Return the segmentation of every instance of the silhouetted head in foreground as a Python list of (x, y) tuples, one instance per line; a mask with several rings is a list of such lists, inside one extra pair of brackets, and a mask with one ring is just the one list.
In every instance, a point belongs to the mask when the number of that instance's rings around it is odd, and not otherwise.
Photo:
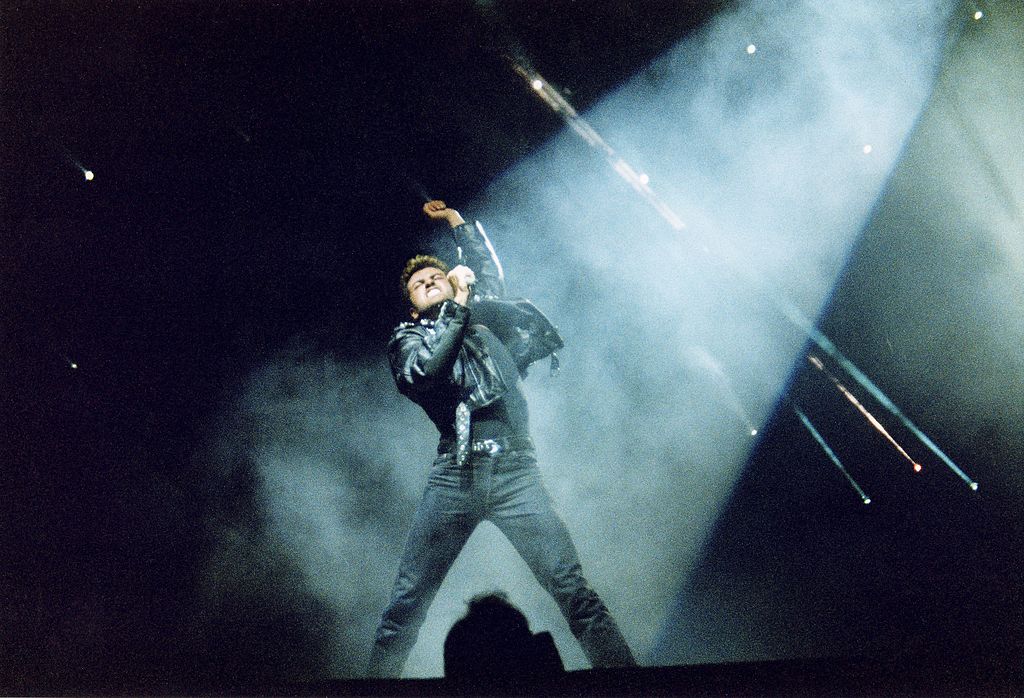
[(531, 634), (525, 615), (510, 602), (504, 592), (492, 592), (477, 596), (469, 601), (466, 615), (453, 625), (444, 643), (444, 668), (446, 678), (487, 682), (508, 682), (520, 679), (535, 680), (560, 674), (565, 670), (550, 633)]

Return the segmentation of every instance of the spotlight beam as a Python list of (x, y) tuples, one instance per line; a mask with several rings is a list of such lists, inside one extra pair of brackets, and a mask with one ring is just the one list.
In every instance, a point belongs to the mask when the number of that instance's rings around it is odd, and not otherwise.
[(686, 227), (678, 215), (650, 188), (648, 176), (639, 172), (616, 153), (588, 122), (579, 115), (570, 103), (537, 72), (510, 58), (512, 67), (556, 114), (590, 145), (601, 152), (617, 174), (630, 184), (659, 214), (674, 230), (681, 230)]
[(862, 503), (866, 504), (870, 504), (871, 500), (842, 464), (834, 452), (829, 446), (820, 433), (813, 425), (805, 414), (796, 404), (792, 404), (792, 408), (805, 427), (829, 458), (836, 466), (844, 476), (861, 499)]
[(732, 411), (745, 425), (751, 436), (757, 436), (758, 430), (724, 371), (720, 362), (703, 347), (695, 345), (688, 350), (687, 357), (694, 367), (706, 373), (716, 388), (722, 403)]
[(922, 468), (921, 464), (915, 461), (906, 451), (889, 433), (884, 427), (836, 377), (826, 369), (822, 361), (816, 356), (808, 354), (808, 361), (823, 374), (830, 379), (833, 384), (882, 435), (902, 456), (910, 462), (915, 472), (921, 472)]
[[(601, 151), (613, 168), (677, 231), (686, 227), (679, 217), (651, 188), (646, 177), (638, 174), (634, 168), (616, 154), (614, 150), (540, 74), (528, 66), (525, 61), (506, 55), (513, 68), (555, 113), (591, 146)], [(960, 468), (877, 387), (869, 378), (838, 350), (834, 344), (810, 322), (780, 290), (768, 288), (764, 281), (740, 270), (736, 270), (744, 278), (764, 291), (766, 296), (792, 324), (801, 330), (892, 414), (953, 472), (975, 492), (979, 485)]]
[(883, 406), (898, 419), (955, 474), (974, 491), (978, 491), (978, 483), (960, 468), (919, 428), (862, 371), (840, 352), (836, 346), (822, 333), (818, 330), (791, 304), (786, 302), (781, 309), (791, 321), (799, 327), (827, 354), (832, 358), (855, 380)]

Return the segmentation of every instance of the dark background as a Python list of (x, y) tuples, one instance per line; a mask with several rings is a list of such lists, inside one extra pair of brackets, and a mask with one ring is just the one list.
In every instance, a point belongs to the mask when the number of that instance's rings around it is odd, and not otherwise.
[[(261, 618), (259, 598), (246, 600), (247, 628), (222, 628), (193, 647), (181, 647), (186, 608), (209, 545), (204, 521), (224, 514), (233, 491), (197, 491), (196, 442), (225, 392), (299, 331), (331, 351), (378, 353), (400, 308), (393, 273), (428, 233), (419, 211), (425, 194), (463, 202), (563, 127), (514, 75), (505, 56), (520, 50), (582, 111), (723, 7), (719, 2), (505, 2), (483, 9), (469, 2), (391, 2), (374, 3), (5, 3), (2, 11), (2, 245), (0, 249), (3, 459), (0, 686), (26, 690), (110, 677), (204, 685), (227, 674), (270, 679), (316, 676), (330, 652), (315, 631), (330, 613), (307, 599), (291, 600), (299, 621), (282, 627)], [(1019, 652), (1021, 526), (1014, 486), (973, 496), (951, 476), (922, 487), (895, 464), (873, 487), (896, 493), (885, 506), (850, 508), (851, 492), (785, 409), (771, 423), (709, 546), (704, 566), (679, 601), (694, 630), (755, 621), (771, 604), (772, 574), (800, 581), (786, 586), (818, 590), (807, 602), (841, 607), (863, 652), (962, 650), (964, 657)], [(890, 241), (868, 230), (822, 324), (839, 345), (859, 335), (869, 282)], [(1003, 474), (1021, 445), (1020, 433), (974, 425), (960, 455), (981, 463), (977, 479), (1016, 482)], [(745, 546), (778, 546), (771, 569), (751, 565)], [(825, 388), (797, 370), (793, 393), (806, 399)], [(862, 423), (840, 412), (823, 418), (838, 430), (862, 430)], [(892, 457), (865, 436), (860, 460)], [(936, 417), (944, 444), (964, 427)], [(75, 161), (97, 173), (86, 183)]]
[[(300, 331), (317, 337), (329, 351), (379, 353), (401, 310), (394, 273), (432, 230), (422, 220), (423, 193), (461, 202), (563, 127), (512, 72), (505, 57), (517, 36), (540, 70), (565, 83), (582, 109), (709, 16), (717, 3), (578, 4), (573, 2), (502, 2), (503, 17), (482, 12), (468, 1), (377, 3), (5, 3), (2, 10), (3, 228), (2, 269), (4, 560), (2, 675), (15, 686), (75, 684), (83, 675), (198, 676), (200, 682), (225, 674), (285, 676), (313, 673), (322, 654), (296, 660), (299, 649), (318, 645), (314, 629), (263, 627), (257, 599), (249, 628), (223, 628), (197, 649), (174, 647), (210, 541), (203, 522), (252, 489), (245, 481), (197, 499), (195, 483), (204, 477), (194, 459), (201, 428), (228, 389)], [(75, 161), (96, 172), (87, 183)], [(301, 613), (325, 613), (299, 600)]]

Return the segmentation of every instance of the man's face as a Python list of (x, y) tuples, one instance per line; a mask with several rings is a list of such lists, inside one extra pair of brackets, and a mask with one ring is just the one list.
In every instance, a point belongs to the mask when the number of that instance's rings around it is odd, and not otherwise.
[(413, 318), (418, 318), (420, 314), (448, 299), (454, 298), (454, 291), (444, 272), (435, 267), (425, 267), (412, 274), (407, 284), (410, 300), (412, 305), (411, 314)]

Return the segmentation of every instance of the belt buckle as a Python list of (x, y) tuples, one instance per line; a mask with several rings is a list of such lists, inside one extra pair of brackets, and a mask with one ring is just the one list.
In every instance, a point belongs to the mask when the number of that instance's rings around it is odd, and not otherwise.
[(481, 451), (489, 456), (493, 456), (497, 454), (501, 451), (501, 445), (497, 440), (487, 439), (479, 442), (482, 447)]

